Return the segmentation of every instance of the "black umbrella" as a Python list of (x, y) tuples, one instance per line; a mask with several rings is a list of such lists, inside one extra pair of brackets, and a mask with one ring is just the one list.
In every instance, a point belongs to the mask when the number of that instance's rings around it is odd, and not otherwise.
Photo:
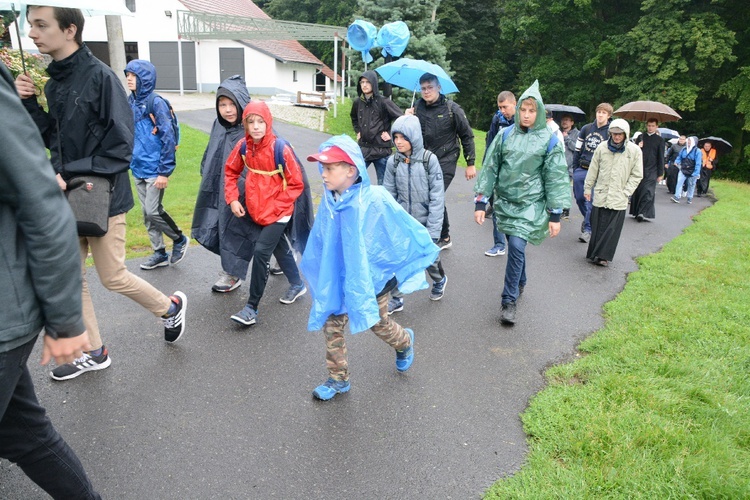
[(708, 136), (710, 137), (703, 138), (698, 141), (698, 146), (702, 148), (705, 142), (709, 142), (712, 144), (713, 148), (717, 150), (717, 153), (722, 155), (730, 152), (733, 146), (727, 141), (721, 138), (713, 136)]
[(565, 114), (569, 114), (573, 117), (574, 121), (582, 121), (586, 119), (586, 115), (581, 109), (576, 106), (567, 105), (559, 104), (544, 104), (545, 110), (551, 111), (555, 120), (558, 121)]

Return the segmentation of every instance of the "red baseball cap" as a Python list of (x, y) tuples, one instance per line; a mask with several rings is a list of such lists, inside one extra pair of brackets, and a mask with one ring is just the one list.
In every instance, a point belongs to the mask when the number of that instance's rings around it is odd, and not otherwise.
[(318, 161), (325, 164), (330, 163), (344, 162), (355, 167), (355, 163), (347, 153), (337, 146), (331, 146), (319, 153), (307, 156), (307, 161)]

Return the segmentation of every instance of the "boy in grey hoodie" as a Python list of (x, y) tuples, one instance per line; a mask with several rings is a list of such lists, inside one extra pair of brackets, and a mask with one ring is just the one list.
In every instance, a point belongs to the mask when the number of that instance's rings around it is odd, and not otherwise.
[[(443, 223), (444, 209), (444, 197), (443, 176), (438, 159), (433, 153), (425, 149), (419, 119), (411, 114), (397, 118), (392, 127), (391, 132), (397, 151), (388, 159), (383, 184), (385, 188), (409, 214), (426, 227), (435, 244), (439, 240)], [(430, 299), (436, 301), (443, 297), (447, 278), (438, 255), (435, 261), (426, 269), (433, 282)], [(403, 296), (395, 289), (389, 302), (389, 314), (403, 310)]]

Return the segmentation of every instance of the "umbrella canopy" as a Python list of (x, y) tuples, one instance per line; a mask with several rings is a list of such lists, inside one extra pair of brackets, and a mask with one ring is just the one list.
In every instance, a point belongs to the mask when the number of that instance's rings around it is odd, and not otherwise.
[(680, 134), (680, 133), (675, 130), (666, 128), (661, 128), (661, 126), (658, 130), (661, 137), (666, 141), (676, 138), (679, 138)]
[(402, 58), (376, 68), (376, 70), (386, 82), (416, 92), (419, 88), (419, 80), (422, 75), (426, 73), (430, 73), (436, 76), (440, 85), (443, 94), (459, 92), (458, 88), (445, 71), (439, 66), (423, 60), (415, 60), (408, 58)]
[(622, 118), (644, 122), (651, 118), (655, 118), (660, 122), (676, 121), (681, 119), (680, 115), (670, 107), (664, 104), (654, 101), (636, 101), (625, 104), (614, 112), (614, 114)]
[(698, 141), (698, 145), (702, 148), (705, 142), (710, 142), (715, 150), (716, 149), (718, 154), (725, 154), (730, 152), (733, 147), (729, 142), (719, 137), (709, 136), (710, 137), (703, 138)]
[(545, 110), (548, 110), (552, 112), (555, 119), (557, 122), (563, 115), (568, 114), (572, 116), (575, 121), (582, 121), (586, 119), (586, 115), (579, 107), (575, 106), (559, 104), (544, 104)]

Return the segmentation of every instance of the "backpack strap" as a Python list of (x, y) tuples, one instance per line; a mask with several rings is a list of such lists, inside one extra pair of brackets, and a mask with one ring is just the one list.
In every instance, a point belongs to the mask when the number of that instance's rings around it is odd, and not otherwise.
[(151, 92), (147, 98), (146, 105), (146, 111), (154, 126), (152, 130), (152, 135), (156, 135), (158, 131), (157, 123), (155, 117), (154, 104), (156, 97), (161, 97), (155, 92)]
[(286, 163), (283, 156), (284, 148), (288, 143), (283, 139), (277, 137), (274, 144), (274, 163), (277, 168), (270, 171), (253, 169), (248, 165), (246, 160), (247, 146), (246, 139), (243, 139), (240, 148), (240, 154), (247, 169), (251, 172), (261, 175), (270, 176), (278, 174), (282, 177), (282, 189), (286, 190), (287, 186), (287, 182), (284, 171), (286, 167)]
[(557, 134), (553, 133), (549, 141), (546, 152), (548, 154), (551, 152), (555, 145), (559, 143), (559, 138), (558, 140)]

